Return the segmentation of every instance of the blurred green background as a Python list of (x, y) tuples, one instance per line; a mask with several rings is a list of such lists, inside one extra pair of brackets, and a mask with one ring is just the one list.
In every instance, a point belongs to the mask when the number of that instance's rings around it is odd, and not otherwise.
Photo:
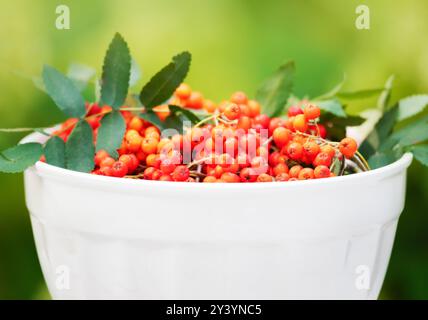
[[(16, 72), (30, 76), (39, 75), (44, 62), (65, 71), (72, 61), (94, 66), (99, 70), (107, 46), (116, 30), (123, 34), (143, 71), (142, 83), (180, 51), (189, 50), (193, 55), (192, 67), (187, 82), (210, 98), (218, 100), (228, 97), (233, 91), (243, 90), (252, 96), (258, 84), (288, 57), (297, 61), (297, 78), (295, 89), (297, 94), (314, 96), (325, 91), (341, 80), (343, 72), (348, 76), (344, 90), (354, 90), (381, 86), (390, 74), (396, 75), (393, 99), (410, 94), (428, 92), (428, 42), (425, 37), (428, 26), (428, 0), (368, 0), (317, 0), (296, 1), (216, 0), (149, 1), (143, 0), (40, 1), (20, 0), (10, 1), (0, 0), (0, 127), (47, 126), (63, 119), (46, 95), (34, 88), (30, 80), (16, 75)], [(22, 175), (0, 175), (0, 299), (14, 299), (49, 298), (38, 262), (24, 199)], [(406, 207), (399, 224), (396, 241), (382, 293), (381, 298), (428, 299), (428, 170), (414, 163), (409, 172)], [(60, 4), (69, 5), (71, 12), (71, 30), (57, 30), (55, 26), (55, 7)], [(355, 26), (355, 8), (360, 4), (366, 4), (370, 9), (370, 30), (357, 30)], [(0, 148), (3, 149), (17, 142), (21, 136), (14, 134), (0, 134)], [(363, 105), (372, 106), (375, 102), (368, 99)]]

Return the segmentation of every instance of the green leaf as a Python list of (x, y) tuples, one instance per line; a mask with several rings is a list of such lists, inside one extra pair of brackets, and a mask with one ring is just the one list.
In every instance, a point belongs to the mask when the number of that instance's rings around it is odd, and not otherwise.
[(332, 99), (330, 100), (316, 101), (312, 102), (319, 107), (322, 111), (328, 112), (338, 117), (345, 117), (347, 116), (345, 112), (341, 103), (336, 99)]
[(419, 145), (417, 146), (413, 146), (410, 150), (413, 154), (416, 159), (422, 164), (426, 166), (428, 166), (428, 145)]
[(79, 118), (84, 116), (86, 112), (84, 99), (78, 89), (72, 81), (54, 68), (46, 65), (44, 65), (42, 76), (45, 87), (48, 94), (59, 108), (69, 117), (75, 117)]
[(364, 99), (379, 95), (380, 94), (384, 91), (384, 88), (376, 89), (369, 89), (356, 91), (350, 92), (341, 92), (337, 93), (337, 97), (346, 100), (353, 100)]
[(384, 87), (384, 90), (380, 95), (377, 102), (377, 108), (383, 111), (386, 111), (387, 109), (391, 94), (392, 86), (395, 79), (395, 75), (391, 75), (387, 80)]
[(383, 115), (377, 123), (374, 128), (363, 142), (359, 149), (362, 154), (367, 158), (373, 155), (384, 142), (391, 133), (395, 125), (398, 112), (398, 105), (396, 105), (385, 113)]
[(346, 128), (349, 127), (361, 125), (366, 120), (363, 118), (358, 116), (348, 115), (346, 118), (338, 117), (330, 113), (325, 113), (321, 115), (320, 122), (321, 123), (326, 126), (328, 133), (328, 138), (333, 141), (339, 141), (346, 136)]
[(335, 156), (330, 167), (331, 172), (335, 174), (337, 176), (339, 176), (341, 171), (342, 165), (342, 161), (340, 160), (336, 157)]
[(176, 129), (179, 133), (183, 133), (185, 128), (190, 128), (192, 124), (197, 124), (200, 120), (196, 115), (189, 110), (177, 106), (171, 105), (169, 106), (170, 114), (163, 123), (163, 129)]
[(81, 92), (87, 87), (88, 83), (91, 79), (91, 78), (95, 76), (96, 72), (94, 68), (82, 64), (74, 63), (68, 66), (67, 77), (71, 79), (75, 85)]
[(126, 125), (122, 115), (119, 111), (117, 112), (113, 112), (106, 115), (102, 118), (100, 127), (98, 130), (97, 142), (96, 151), (105, 150), (110, 155), (116, 159), (118, 155), (116, 150), (120, 148), (126, 129)]
[(428, 140), (428, 122), (416, 122), (418, 123), (413, 123), (395, 132), (391, 135), (385, 141), (379, 148), (381, 150), (388, 150), (398, 145), (400, 147), (406, 147), (420, 143)]
[(130, 78), (131, 62), (131, 56), (127, 44), (119, 33), (116, 33), (115, 36), (110, 44), (105, 57), (103, 67), (101, 93), (101, 99), (102, 103), (110, 106), (115, 109), (117, 109), (121, 107), (127, 96)]
[(256, 94), (256, 99), (262, 106), (264, 113), (271, 117), (279, 116), (283, 112), (288, 99), (292, 91), (295, 69), (295, 65), (293, 61), (289, 61), (281, 66), (277, 71), (262, 83)]
[(21, 172), (31, 166), (41, 158), (43, 151), (41, 144), (37, 143), (27, 143), (25, 144), (20, 144), (11, 148), (7, 149), (0, 153), (0, 172), (10, 173), (14, 173)]
[(162, 122), (155, 112), (151, 110), (148, 110), (148, 111), (139, 115), (141, 118), (149, 122), (155, 126), (161, 131), (165, 129), (165, 127), (164, 122)]
[(182, 115), (189, 121), (193, 124), (196, 124), (202, 120), (194, 113), (188, 109), (183, 108), (178, 106), (173, 105), (169, 105), (168, 107), (171, 113), (177, 116)]
[(392, 153), (375, 153), (369, 158), (368, 162), (371, 168), (374, 169), (382, 167), (392, 163), (396, 161), (397, 159), (396, 155)]
[(317, 101), (322, 100), (326, 100), (335, 97), (341, 89), (344, 84), (346, 79), (346, 75), (344, 73), (342, 81), (332, 88), (332, 89), (325, 93), (317, 97), (315, 97), (311, 100)]
[(80, 120), (77, 124), (70, 135), (66, 143), (65, 149), (66, 159), (66, 164), (68, 169), (81, 172), (89, 172), (93, 170), (94, 166), (94, 160), (95, 150), (93, 142), (93, 136), (92, 129), (89, 124), (84, 120)]
[(364, 118), (359, 116), (349, 115), (345, 118), (338, 117), (334, 117), (331, 121), (335, 127), (336, 126), (347, 127), (358, 126), (365, 122), (367, 120)]
[(196, 114), (189, 110), (178, 106), (173, 105), (169, 105), (170, 115), (164, 120), (166, 121), (161, 121), (154, 111), (150, 110), (144, 113), (140, 113), (140, 117), (156, 126), (160, 130), (172, 129), (176, 130), (182, 134), (185, 125), (190, 124), (190, 125), (198, 123), (200, 119)]
[(65, 158), (65, 144), (63, 140), (59, 137), (57, 136), (52, 136), (47, 142), (44, 149), (44, 154), (46, 159), (46, 163), (59, 167), (64, 168), (66, 167)]
[(421, 95), (415, 95), (404, 98), (399, 101), (398, 120), (399, 121), (409, 118), (423, 111), (428, 104), (428, 96), (427, 94), (423, 94)]
[(152, 77), (148, 83), (142, 88), (140, 95), (140, 100), (144, 107), (148, 110), (163, 103), (171, 97), (177, 87), (182, 83), (186, 76), (190, 67), (191, 57), (190, 52), (184, 52), (174, 57), (173, 61)]

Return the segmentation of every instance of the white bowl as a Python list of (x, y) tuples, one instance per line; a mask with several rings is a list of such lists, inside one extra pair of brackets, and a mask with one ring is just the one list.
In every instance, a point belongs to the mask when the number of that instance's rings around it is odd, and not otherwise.
[[(353, 175), (325, 179), (284, 183), (222, 184), (176, 183), (112, 178), (69, 171), (40, 162), (25, 171), (26, 200), (30, 213), (37, 250), (45, 279), (52, 297), (56, 299), (331, 299), (374, 299), (378, 297), (388, 264), (399, 216), (404, 207), (406, 171), (412, 160), (411, 154), (405, 154), (400, 160), (382, 168)], [(42, 141), (38, 134), (28, 137), (26, 141)]]

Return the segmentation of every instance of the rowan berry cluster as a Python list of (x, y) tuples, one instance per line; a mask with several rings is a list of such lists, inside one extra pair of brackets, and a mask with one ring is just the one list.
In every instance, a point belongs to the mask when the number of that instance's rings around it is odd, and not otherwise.
[[(139, 178), (148, 180), (194, 182), (280, 182), (324, 178), (335, 176), (332, 169), (334, 159), (341, 161), (352, 158), (357, 151), (357, 143), (351, 138), (345, 138), (339, 142), (326, 141), (327, 133), (326, 127), (319, 123), (321, 112), (320, 108), (312, 104), (289, 107), (287, 116), (270, 118), (261, 112), (261, 106), (257, 101), (248, 99), (244, 92), (236, 92), (226, 101), (216, 104), (212, 101), (204, 98), (201, 93), (194, 91), (186, 84), (180, 84), (171, 100), (171, 104), (191, 109), (203, 109), (208, 114), (206, 118), (183, 132), (165, 138), (157, 127), (130, 111), (121, 110), (126, 123), (126, 133), (116, 159), (103, 150), (97, 152), (95, 156), (96, 167), (93, 174), (117, 177)], [(95, 141), (101, 118), (112, 110), (107, 106), (101, 107), (96, 104), (88, 104), (88, 121), (93, 129)], [(57, 135), (66, 140), (77, 120), (69, 118), (57, 131)], [(163, 105), (154, 109), (161, 120), (165, 119), (169, 115), (168, 105)]]

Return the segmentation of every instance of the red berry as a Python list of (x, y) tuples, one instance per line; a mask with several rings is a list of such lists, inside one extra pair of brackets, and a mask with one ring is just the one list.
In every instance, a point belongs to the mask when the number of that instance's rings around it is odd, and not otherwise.
[(172, 173), (174, 170), (176, 166), (172, 160), (168, 158), (162, 160), (160, 165), (160, 169), (163, 173), (164, 174), (168, 175)]
[(328, 167), (323, 165), (318, 165), (314, 170), (314, 177), (317, 179), (322, 178), (326, 178), (330, 177), (331, 173), (329, 168)]
[(286, 148), (286, 152), (289, 157), (294, 160), (300, 160), (303, 154), (303, 145), (297, 142), (290, 142)]
[(117, 177), (123, 177), (127, 174), (128, 170), (128, 168), (123, 162), (117, 161), (113, 163), (112, 168), (112, 176)]
[(314, 159), (320, 151), (320, 147), (319, 146), (316, 142), (312, 141), (307, 141), (303, 146), (305, 156), (309, 159)]
[(274, 117), (276, 118), (271, 118), (269, 125), (269, 135), (272, 135), (275, 129), (279, 127), (285, 127), (285, 120), (284, 120), (280, 118)]
[(326, 165), (324, 166), (330, 167), (332, 159), (329, 154), (324, 152), (320, 152), (315, 158), (313, 162), (313, 166)]
[(267, 129), (269, 127), (270, 119), (267, 115), (263, 114), (258, 114), (254, 119), (254, 123), (255, 125), (259, 124), (260, 125), (264, 128)]
[(257, 175), (253, 174), (252, 173), (252, 169), (248, 168), (243, 168), (240, 173), (240, 176), (241, 182), (255, 182), (257, 178)]
[(302, 114), (304, 113), (302, 109), (300, 107), (296, 106), (290, 106), (287, 113), (288, 115), (288, 117), (293, 117), (297, 115)]
[(332, 146), (328, 145), (324, 145), (320, 147), (320, 152), (322, 152), (327, 153), (332, 159), (335, 156), (336, 152), (336, 151)]
[(153, 167), (149, 167), (145, 169), (143, 174), (144, 178), (144, 179), (148, 180), (152, 180), (153, 174), (153, 173), (158, 170), (157, 169)]
[(324, 137), (325, 139), (327, 135), (327, 131), (324, 125), (320, 124), (316, 125), (318, 126), (318, 129), (320, 137), (324, 139)]
[(184, 165), (180, 165), (176, 167), (171, 175), (174, 181), (186, 181), (189, 177), (190, 173), (188, 168)]
[(99, 171), (101, 175), (108, 176), (112, 176), (112, 170), (111, 166), (103, 166), (105, 167), (101, 167)]

